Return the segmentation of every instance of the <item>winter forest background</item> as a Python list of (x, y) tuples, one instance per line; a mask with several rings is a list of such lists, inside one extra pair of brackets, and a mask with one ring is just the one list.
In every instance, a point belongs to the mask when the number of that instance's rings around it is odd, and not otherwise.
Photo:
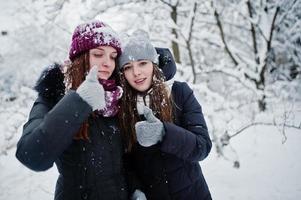
[(294, 200), (301, 199), (301, 158), (300, 154), (301, 144), (301, 0), (144, 0), (18, 0), (14, 1), (0, 0), (0, 122), (0, 199), (11, 200), (19, 199), (52, 200), (57, 174), (55, 167), (48, 171), (40, 173), (32, 172), (20, 164), (14, 157), (16, 144), (22, 132), (22, 125), (26, 121), (31, 107), (37, 95), (32, 88), (39, 75), (44, 68), (55, 61), (61, 63), (66, 60), (72, 32), (76, 25), (85, 21), (95, 19), (103, 20), (120, 33), (129, 34), (138, 29), (143, 29), (149, 32), (151, 39), (156, 46), (171, 48), (178, 66), (177, 80), (189, 82), (202, 106), (214, 146), (208, 158), (201, 163), (206, 178), (214, 199), (223, 200)]

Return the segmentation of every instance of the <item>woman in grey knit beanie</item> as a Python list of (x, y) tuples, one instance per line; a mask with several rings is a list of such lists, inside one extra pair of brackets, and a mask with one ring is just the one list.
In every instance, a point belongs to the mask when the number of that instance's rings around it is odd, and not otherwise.
[(138, 177), (142, 184), (141, 190), (145, 193), (147, 199), (152, 200), (181, 200), (185, 199), (196, 200), (211, 200), (211, 194), (204, 178), (202, 172), (199, 162), (206, 158), (210, 151), (212, 145), (202, 111), (201, 107), (187, 83), (170, 80), (166, 80), (162, 72), (164, 67), (164, 74), (172, 74), (164, 66), (170, 66), (175, 65), (171, 54), (167, 54), (166, 64), (159, 62), (157, 53), (146, 33), (140, 31), (133, 34), (123, 48), (123, 52), (118, 61), (120, 72), (120, 81), (124, 91), (121, 103), (119, 116), (121, 125), (121, 129), (125, 138), (127, 151)]

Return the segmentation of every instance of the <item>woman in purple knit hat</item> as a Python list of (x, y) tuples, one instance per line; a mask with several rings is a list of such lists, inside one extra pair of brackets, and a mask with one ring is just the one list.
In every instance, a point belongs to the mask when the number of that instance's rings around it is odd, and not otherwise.
[(117, 34), (107, 25), (99, 20), (77, 26), (73, 34), (69, 55), (70, 62), (64, 66), (55, 64), (46, 69), (42, 74), (35, 87), (38, 97), (31, 110), (28, 121), (23, 128), (23, 133), (17, 145), (16, 157), (26, 166), (35, 171), (46, 171), (55, 163), (58, 169), (59, 175), (56, 187), (54, 200), (78, 200), (82, 199), (97, 200), (127, 200), (130, 196), (141, 199), (145, 199), (144, 194), (138, 190), (130, 191), (126, 179), (127, 170), (123, 158), (124, 149), (117, 122), (118, 102), (123, 92), (116, 81), (117, 70), (116, 65), (116, 59), (121, 55), (121, 45)]

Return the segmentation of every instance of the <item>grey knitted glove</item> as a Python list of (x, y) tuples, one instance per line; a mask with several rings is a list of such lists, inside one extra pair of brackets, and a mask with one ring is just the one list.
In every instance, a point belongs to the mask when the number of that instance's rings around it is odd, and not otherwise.
[(147, 199), (144, 193), (138, 189), (136, 189), (131, 198), (131, 200), (147, 200)]
[(135, 126), (137, 140), (141, 146), (148, 147), (157, 143), (162, 140), (163, 137), (165, 132), (163, 124), (159, 119), (155, 117), (152, 111), (149, 107), (145, 106), (143, 108), (143, 113), (146, 119), (146, 121), (141, 121), (136, 123)]
[(105, 100), (105, 94), (103, 86), (99, 83), (98, 79), (97, 74), (98, 71), (97, 66), (93, 66), (90, 70), (90, 71), (86, 77), (86, 80), (80, 85), (76, 91), (83, 100), (84, 100), (92, 107), (93, 111), (103, 109), (105, 106), (106, 105)]

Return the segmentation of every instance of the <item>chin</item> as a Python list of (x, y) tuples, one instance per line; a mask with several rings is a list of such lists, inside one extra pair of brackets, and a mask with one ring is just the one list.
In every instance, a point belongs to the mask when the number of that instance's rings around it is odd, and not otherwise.
[(108, 77), (106, 76), (100, 76), (97, 78), (101, 79), (108, 80)]
[(142, 92), (142, 93), (147, 91), (149, 89), (146, 87), (139, 87), (141, 88), (136, 88), (137, 91)]

